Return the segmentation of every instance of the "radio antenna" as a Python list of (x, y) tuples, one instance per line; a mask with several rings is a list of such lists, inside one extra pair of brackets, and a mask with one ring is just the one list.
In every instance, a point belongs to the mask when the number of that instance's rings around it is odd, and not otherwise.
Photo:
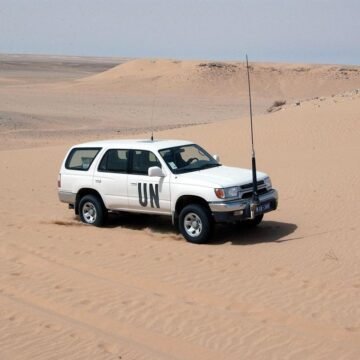
[(248, 86), (249, 104), (250, 120), (251, 130), (251, 134), (252, 156), (252, 171), (253, 189), (253, 193), (251, 207), (250, 206), (251, 214), (251, 218), (255, 217), (256, 206), (257, 206), (259, 202), (257, 184), (256, 161), (254, 143), (253, 119), (252, 108), (251, 86), (250, 81), (250, 72), (247, 53), (246, 56), (246, 62), (247, 74)]
[(155, 103), (157, 92), (157, 82), (155, 82), (154, 90), (154, 94), (153, 99), (151, 113), (150, 123), (151, 133), (151, 141), (155, 140), (154, 139), (153, 122), (154, 111)]

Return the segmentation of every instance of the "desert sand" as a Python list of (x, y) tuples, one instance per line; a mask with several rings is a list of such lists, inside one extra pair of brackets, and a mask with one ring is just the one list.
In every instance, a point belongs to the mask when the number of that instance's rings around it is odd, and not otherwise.
[[(167, 218), (126, 215), (111, 218), (109, 224), (101, 229), (83, 225), (57, 198), (56, 179), (61, 162), (69, 146), (82, 141), (99, 138), (148, 137), (151, 117), (156, 137), (187, 139), (197, 142), (213, 153), (219, 154), (223, 164), (250, 167), (249, 124), (246, 109), (246, 88), (243, 63), (179, 62), (172, 60), (141, 60), (119, 59), (77, 59), (79, 65), (57, 65), (56, 71), (51, 70), (53, 59), (33, 59), (26, 69), (23, 62), (30, 62), (29, 58), (7, 56), (0, 61), (0, 96), (0, 165), (2, 169), (0, 183), (0, 359), (6, 359), (255, 359), (358, 359), (360, 355), (360, 193), (358, 189), (360, 181), (360, 68), (334, 65), (253, 64), (255, 114), (254, 121), (258, 168), (270, 174), (280, 194), (279, 210), (266, 215), (262, 225), (252, 230), (230, 225), (217, 227), (211, 244), (199, 246), (187, 243), (171, 225)], [(288, 103), (272, 113), (265, 113), (274, 101), (282, 99)], [(22, 62), (15, 70), (16, 61)]]

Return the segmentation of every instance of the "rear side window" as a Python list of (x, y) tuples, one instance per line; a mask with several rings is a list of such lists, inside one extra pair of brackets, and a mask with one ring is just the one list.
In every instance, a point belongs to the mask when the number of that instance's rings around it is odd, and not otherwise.
[(87, 171), (90, 167), (95, 158), (101, 149), (102, 148), (75, 148), (73, 149), (72, 149), (66, 161), (65, 165), (66, 169), (74, 170)]
[(101, 161), (98, 168), (98, 171), (107, 172), (127, 173), (128, 164), (128, 160), (129, 150), (115, 149), (111, 149), (106, 152)]

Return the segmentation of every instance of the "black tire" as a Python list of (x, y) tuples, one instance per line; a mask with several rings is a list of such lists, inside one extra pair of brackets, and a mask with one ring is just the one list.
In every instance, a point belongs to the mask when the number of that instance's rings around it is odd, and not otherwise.
[(213, 221), (210, 213), (207, 209), (200, 205), (194, 204), (185, 206), (181, 211), (179, 217), (179, 229), (181, 233), (187, 241), (192, 243), (199, 244), (207, 243), (212, 233), (213, 227)]
[(86, 195), (82, 197), (79, 203), (79, 212), (80, 218), (83, 223), (100, 227), (104, 224), (107, 212), (99, 198), (93, 195)]
[(265, 214), (259, 214), (261, 215), (257, 215), (254, 219), (249, 219), (244, 222), (244, 224), (248, 227), (252, 228), (257, 226), (262, 222), (264, 215)]

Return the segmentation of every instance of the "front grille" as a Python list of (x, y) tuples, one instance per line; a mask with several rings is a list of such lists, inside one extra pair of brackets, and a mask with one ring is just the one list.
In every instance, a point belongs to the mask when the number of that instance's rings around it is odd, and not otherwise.
[[(242, 191), (249, 190), (247, 189), (252, 189), (253, 185), (253, 183), (247, 183), (249, 184), (241, 185), (240, 187)], [(264, 181), (262, 180), (257, 182), (257, 186), (260, 187), (263, 185), (264, 185)]]
[[(251, 191), (246, 192), (242, 193), (242, 197), (240, 198), (244, 199), (247, 199), (252, 197), (253, 196), (253, 192), (251, 188)], [(257, 190), (258, 195), (261, 195), (266, 193), (267, 191), (266, 187), (262, 187), (264, 188), (261, 188)]]

